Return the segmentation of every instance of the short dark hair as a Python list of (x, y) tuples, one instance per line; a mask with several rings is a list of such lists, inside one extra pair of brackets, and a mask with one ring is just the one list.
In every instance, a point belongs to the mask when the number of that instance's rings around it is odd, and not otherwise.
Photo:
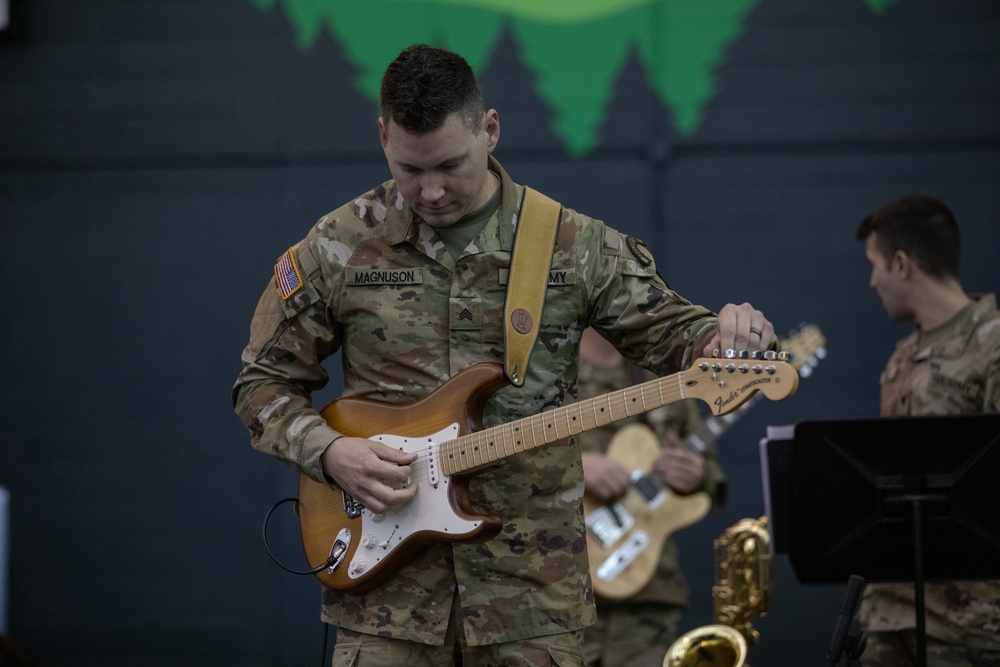
[(392, 121), (408, 132), (422, 133), (438, 129), (452, 112), (458, 112), (466, 126), (475, 131), (479, 131), (484, 112), (484, 106), (480, 90), (473, 71), (465, 59), (456, 53), (422, 44), (417, 44), (407, 48), (388, 66), (382, 80), (380, 95), (381, 116), (385, 122)]
[(941, 201), (933, 197), (920, 194), (912, 194), (886, 204), (864, 218), (857, 231), (856, 238), (863, 241), (874, 233), (876, 246), (888, 261), (898, 250), (902, 250), (915, 260), (922, 271), (935, 278), (958, 278), (961, 252), (960, 234), (957, 222), (950, 209)]

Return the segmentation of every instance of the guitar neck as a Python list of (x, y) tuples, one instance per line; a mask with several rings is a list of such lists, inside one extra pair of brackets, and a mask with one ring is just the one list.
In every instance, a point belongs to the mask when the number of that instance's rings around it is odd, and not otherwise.
[(470, 434), (442, 443), (440, 457), (442, 471), (448, 475), (461, 474), (491, 465), (504, 458), (542, 446), (546, 444), (652, 410), (686, 398), (683, 386), (683, 372), (643, 383), (610, 393)]

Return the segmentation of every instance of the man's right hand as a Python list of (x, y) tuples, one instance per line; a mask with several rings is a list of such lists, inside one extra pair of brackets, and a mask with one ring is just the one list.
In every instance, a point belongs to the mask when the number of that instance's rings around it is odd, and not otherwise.
[(630, 475), (621, 465), (612, 459), (602, 455), (590, 453), (586, 453), (582, 455), (584, 475), (585, 490), (603, 501), (609, 501), (616, 500), (624, 495), (628, 489), (630, 482)]
[(322, 454), (321, 461), (324, 473), (369, 510), (380, 513), (402, 506), (411, 501), (417, 490), (417, 485), (408, 483), (411, 472), (410, 464), (416, 460), (417, 454), (404, 452), (375, 441), (353, 437), (343, 436), (332, 442)]

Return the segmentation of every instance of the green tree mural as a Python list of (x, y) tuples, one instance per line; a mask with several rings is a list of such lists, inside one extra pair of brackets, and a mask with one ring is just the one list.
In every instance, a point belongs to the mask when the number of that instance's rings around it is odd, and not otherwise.
[[(594, 148), (614, 83), (630, 53), (636, 53), (650, 78), (650, 85), (673, 116), (674, 125), (682, 135), (697, 131), (705, 108), (715, 94), (715, 71), (724, 61), (727, 47), (745, 31), (749, 15), (762, 0), (249, 0), (260, 9), (269, 10), (280, 4), (296, 32), (298, 49), (308, 51), (325, 27), (359, 71), (356, 85), (364, 96), (377, 103), (381, 75), (389, 62), (406, 46), (420, 41), (460, 52), (478, 73), (484, 67), (502, 33), (508, 29), (521, 48), (526, 66), (535, 74), (538, 95), (554, 110), (553, 127), (571, 156), (582, 156)], [(864, 0), (872, 11), (880, 13), (897, 0)]]

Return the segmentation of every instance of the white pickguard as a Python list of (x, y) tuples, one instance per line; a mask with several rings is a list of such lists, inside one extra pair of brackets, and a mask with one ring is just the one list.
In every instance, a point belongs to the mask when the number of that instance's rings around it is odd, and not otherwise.
[(456, 439), (460, 433), (457, 423), (431, 435), (417, 438), (403, 437), (388, 434), (373, 436), (369, 438), (400, 450), (418, 454), (418, 458), (411, 466), (410, 484), (416, 484), (418, 488), (412, 500), (399, 510), (382, 514), (372, 512), (366, 508), (362, 510), (362, 533), (358, 538), (360, 543), (349, 566), (348, 577), (357, 579), (388, 556), (410, 536), (419, 532), (434, 532), (452, 536), (461, 536), (477, 529), (483, 521), (471, 521), (457, 515), (450, 501), (450, 477), (441, 474), (438, 453), (440, 443)]

